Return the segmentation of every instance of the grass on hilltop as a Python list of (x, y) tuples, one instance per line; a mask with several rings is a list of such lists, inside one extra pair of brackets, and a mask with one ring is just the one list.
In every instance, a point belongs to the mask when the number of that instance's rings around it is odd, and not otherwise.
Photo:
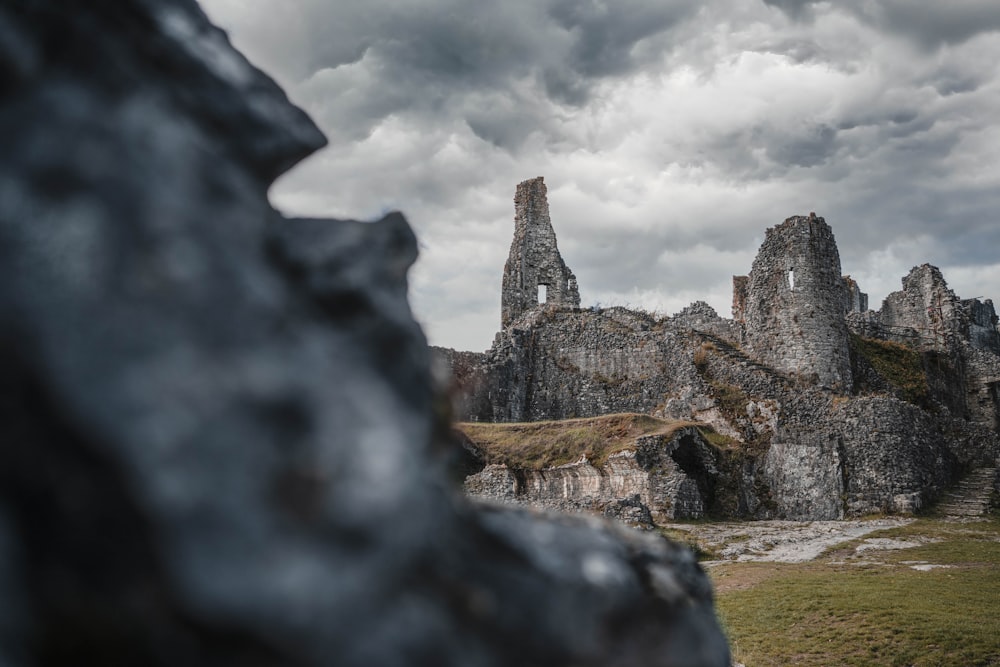
[(455, 427), (481, 448), (488, 462), (505, 464), (513, 468), (537, 470), (577, 462), (584, 456), (596, 467), (602, 467), (611, 455), (632, 448), (637, 437), (652, 434), (668, 434), (687, 426), (696, 426), (716, 447), (723, 442), (711, 429), (702, 424), (686, 421), (667, 421), (640, 414), (624, 413), (591, 418), (519, 423), (460, 423)]
[[(751, 667), (779, 665), (827, 666), (832, 665), (941, 666), (958, 667), (1000, 665), (1000, 520), (969, 524), (948, 524), (942, 521), (923, 519), (904, 527), (873, 533), (865, 537), (923, 538), (940, 540), (907, 549), (877, 552), (877, 556), (844, 560), (854, 550), (841, 545), (817, 561), (800, 564), (752, 563), (726, 563), (709, 569), (717, 588), (717, 608), (737, 660)], [(914, 560), (951, 567), (919, 571), (910, 567)]]

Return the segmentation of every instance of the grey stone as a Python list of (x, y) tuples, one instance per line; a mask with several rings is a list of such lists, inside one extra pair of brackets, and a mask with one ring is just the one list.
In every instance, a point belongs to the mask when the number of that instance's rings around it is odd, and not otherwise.
[(611, 455), (600, 468), (585, 459), (572, 463), (538, 470), (521, 469), (513, 470), (504, 464), (488, 460), (483, 469), (467, 477), (464, 484), (465, 491), (475, 497), (566, 511), (589, 510), (621, 518), (631, 524), (644, 525), (661, 524), (673, 519), (704, 519), (716, 501), (715, 479), (721, 474), (719, 457), (696, 428), (679, 428), (668, 435), (654, 434), (638, 437), (633, 445)]
[(70, 9), (53, 0), (33, 0), (0, 7), (0, 301), (0, 626), (0, 659), (29, 664), (259, 665), (726, 665), (729, 652), (713, 615), (708, 581), (688, 552), (659, 538), (640, 539), (613, 526), (466, 505), (447, 485), (440, 452), (446, 428), (435, 411), (429, 349), (406, 303), (406, 272), (417, 253), (413, 233), (398, 213), (374, 223), (281, 218), (265, 198), (271, 180), (325, 141), (273, 82), (246, 62), (192, 0), (96, 2)]
[(845, 305), (849, 301), (841, 271), (839, 255), (832, 231), (822, 217), (791, 216), (782, 224), (768, 229), (749, 276), (744, 317), (746, 347), (750, 354), (778, 370), (806, 377), (814, 377), (820, 384), (844, 391), (852, 386), (847, 327), (844, 321)]
[[(507, 327), (526, 312), (542, 306), (579, 308), (580, 300), (576, 279), (559, 254), (555, 234), (550, 221), (546, 188), (542, 176), (519, 183), (515, 193), (515, 230), (509, 256), (503, 273), (501, 306), (502, 326)], [(540, 289), (545, 289), (545, 300), (540, 300)]]

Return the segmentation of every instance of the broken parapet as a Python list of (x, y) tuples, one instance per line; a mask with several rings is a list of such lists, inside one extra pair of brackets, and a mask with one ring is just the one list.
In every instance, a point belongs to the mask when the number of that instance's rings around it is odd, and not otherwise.
[(961, 300), (961, 305), (966, 315), (968, 324), (969, 342), (974, 347), (991, 351), (995, 354), (1000, 355), (1000, 330), (998, 330), (998, 318), (992, 300), (988, 299), (981, 301), (976, 298)]
[(739, 323), (743, 323), (745, 319), (745, 313), (747, 293), (749, 282), (749, 276), (733, 276), (733, 290), (732, 313), (733, 319)]
[(506, 327), (521, 315), (542, 303), (573, 308), (579, 307), (580, 300), (576, 279), (561, 257), (557, 247), (556, 237), (550, 221), (545, 185), (542, 176), (519, 183), (515, 194), (515, 232), (508, 259), (504, 268), (501, 303), (502, 327)]
[(849, 388), (852, 383), (847, 326), (843, 318), (848, 300), (837, 247), (832, 231), (823, 219), (811, 213), (809, 217), (795, 216), (768, 230), (751, 270), (742, 299), (745, 343), (752, 355), (779, 370), (814, 377), (821, 384), (833, 387)]
[(945, 352), (949, 350), (956, 339), (965, 338), (965, 314), (960, 300), (948, 286), (939, 268), (928, 263), (913, 268), (907, 276), (902, 279), (902, 290), (890, 294), (884, 299), (880, 313), (880, 324), (887, 339), (910, 345), (918, 349)]
[(845, 292), (845, 313), (862, 313), (868, 310), (868, 295), (860, 290), (858, 283), (850, 276), (843, 276)]

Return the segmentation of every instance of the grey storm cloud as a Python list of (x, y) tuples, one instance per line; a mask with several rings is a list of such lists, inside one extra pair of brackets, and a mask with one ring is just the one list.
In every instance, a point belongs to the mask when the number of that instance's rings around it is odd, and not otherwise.
[(846, 272), (854, 275), (877, 303), (915, 263), (936, 263), (959, 294), (1000, 298), (1000, 166), (995, 157), (1000, 148), (1000, 75), (1000, 5), (992, 0), (956, 0), (952, 2), (767, 0), (616, 0), (513, 0), (503, 3), (468, 3), (457, 0), (200, 0), (208, 13), (258, 65), (273, 75), (326, 132), (331, 145), (277, 183), (271, 194), (276, 205), (294, 214), (370, 218), (395, 207), (404, 211), (420, 238), (421, 258), (411, 274), (411, 297), (433, 343), (483, 350), (497, 327), (500, 276), (511, 238), (514, 185), (527, 177), (546, 176), (553, 221), (564, 257), (579, 279), (583, 303), (627, 303), (671, 313), (701, 297), (727, 315), (732, 275), (747, 273), (765, 229), (790, 215), (815, 211), (832, 223)]
[(504, 3), (467, 3), (456, 0), (426, 0), (419, 2), (381, 3), (348, 3), (304, 2), (290, 3), (301, 12), (304, 35), (299, 36), (302, 52), (289, 70), (303, 82), (303, 100), (321, 109), (330, 131), (352, 141), (366, 137), (387, 115), (430, 116), (426, 121), (454, 118), (464, 120), (481, 139), (514, 151), (533, 129), (552, 134), (551, 105), (578, 107), (588, 103), (592, 87), (606, 77), (626, 75), (658, 56), (666, 41), (641, 47), (644, 41), (668, 31), (691, 14), (691, 3), (626, 0), (609, 5), (602, 2), (512, 0)]
[[(864, 0), (846, 0), (835, 4), (835, 10), (850, 13), (880, 30), (913, 39), (925, 48), (935, 48), (945, 45), (960, 44), (979, 34), (1000, 30), (1000, 4), (986, 0), (951, 0), (947, 2), (914, 2), (910, 0), (881, 0), (875, 3)], [(832, 5), (822, 0), (763, 0), (767, 5), (780, 9), (793, 19), (799, 21), (815, 21), (816, 9), (822, 5)]]

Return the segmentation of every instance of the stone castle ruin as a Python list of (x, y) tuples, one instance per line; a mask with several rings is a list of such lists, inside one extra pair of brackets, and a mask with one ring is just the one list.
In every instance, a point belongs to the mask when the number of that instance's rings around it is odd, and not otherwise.
[(555, 234), (550, 221), (547, 200), (547, 189), (541, 176), (518, 184), (515, 196), (515, 231), (510, 253), (503, 272), (501, 320), (505, 328), (523, 314), (541, 304), (573, 308), (579, 307), (580, 299), (575, 276), (566, 265), (558, 251)]
[(659, 455), (635, 455), (596, 467), (586, 460), (550, 471), (517, 470), (485, 459), (466, 485), (481, 495), (561, 507), (606, 507), (636, 499), (655, 518), (714, 515), (759, 518), (829, 519), (875, 512), (915, 512), (934, 502), (954, 481), (972, 467), (994, 464), (1000, 451), (1000, 333), (992, 301), (957, 298), (935, 266), (917, 266), (877, 310), (868, 310), (868, 299), (855, 280), (843, 275), (833, 229), (819, 215), (795, 216), (769, 229), (748, 275), (734, 277), (733, 318), (723, 318), (701, 301), (668, 318), (625, 308), (581, 309), (575, 278), (558, 253), (541, 177), (518, 184), (515, 199), (515, 236), (503, 275), (502, 326), (489, 351), (476, 353), (436, 349), (453, 371), (459, 420), (504, 423), (593, 417), (617, 413), (638, 413), (710, 429), (716, 444), (687, 429), (682, 439), (664, 439)]
[(842, 276), (839, 254), (831, 229), (823, 219), (811, 214), (808, 218), (796, 216), (768, 230), (748, 278), (740, 311), (733, 314), (743, 327), (743, 344), (748, 353), (777, 370), (797, 374), (810, 373), (822, 384), (837, 388), (848, 387), (852, 385), (847, 329), (844, 313), (848, 297), (845, 280)]

